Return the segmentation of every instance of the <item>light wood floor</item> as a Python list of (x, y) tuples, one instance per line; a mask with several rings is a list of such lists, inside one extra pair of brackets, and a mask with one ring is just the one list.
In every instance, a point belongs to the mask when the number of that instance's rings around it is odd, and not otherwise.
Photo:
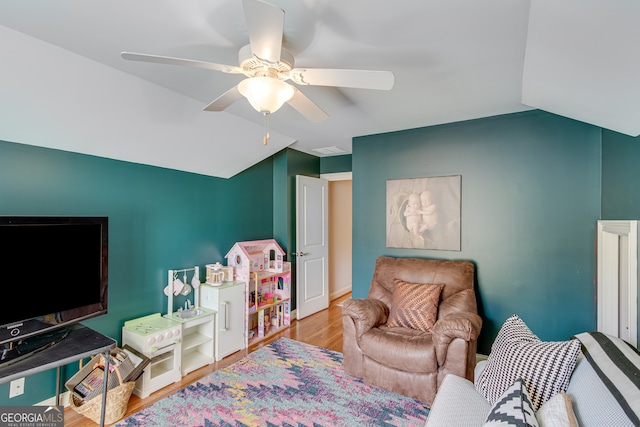
[[(133, 394), (130, 400), (125, 418), (126, 417), (190, 384), (195, 382), (201, 378), (238, 360), (257, 349), (282, 337), (286, 337), (303, 342), (337, 351), (342, 352), (342, 309), (336, 305), (351, 297), (349, 293), (331, 302), (329, 308), (306, 318), (293, 321), (291, 327), (265, 340), (242, 351), (237, 352), (219, 361), (194, 371), (183, 377), (181, 381), (168, 386), (152, 394), (143, 400)], [(93, 426), (97, 424), (68, 408), (65, 411), (65, 427), (77, 427)]]

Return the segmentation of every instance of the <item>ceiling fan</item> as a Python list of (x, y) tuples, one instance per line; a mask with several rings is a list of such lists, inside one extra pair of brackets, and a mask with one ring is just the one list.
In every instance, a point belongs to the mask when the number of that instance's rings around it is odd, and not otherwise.
[(290, 80), (299, 85), (310, 85), (389, 90), (394, 86), (394, 75), (388, 71), (307, 68), (294, 68), (294, 56), (282, 47), (285, 11), (261, 0), (242, 0), (249, 36), (249, 44), (239, 50), (239, 66), (225, 65), (202, 61), (128, 52), (122, 52), (121, 56), (127, 60), (178, 65), (219, 71), (232, 74), (243, 74), (248, 77), (220, 96), (203, 109), (207, 111), (222, 111), (244, 96), (256, 110), (266, 116), (276, 111), (286, 102), (310, 121), (318, 122), (330, 117), (321, 108), (294, 86), (285, 81)]

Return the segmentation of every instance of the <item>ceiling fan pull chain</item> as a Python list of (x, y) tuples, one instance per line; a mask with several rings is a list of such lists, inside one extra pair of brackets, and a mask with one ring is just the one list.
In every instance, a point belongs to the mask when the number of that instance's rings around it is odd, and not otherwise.
[(270, 139), (269, 128), (269, 116), (270, 116), (269, 112), (263, 112), (264, 118), (265, 136), (264, 134), (263, 141), (263, 145), (267, 145), (268, 140)]

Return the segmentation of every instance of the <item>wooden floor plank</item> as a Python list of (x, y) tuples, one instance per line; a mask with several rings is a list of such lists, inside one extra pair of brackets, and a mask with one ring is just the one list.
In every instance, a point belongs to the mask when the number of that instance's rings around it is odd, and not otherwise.
[[(282, 337), (286, 337), (317, 346), (337, 351), (342, 352), (342, 310), (338, 304), (351, 297), (350, 293), (332, 301), (329, 308), (300, 320), (294, 320), (289, 328), (247, 349), (235, 353), (221, 360), (194, 371), (183, 377), (181, 381), (168, 386), (152, 394), (144, 400), (134, 395), (131, 397), (125, 417), (130, 415), (212, 373), (233, 363), (259, 348), (272, 342)], [(65, 427), (92, 427), (97, 425), (92, 421), (68, 408), (65, 411)]]

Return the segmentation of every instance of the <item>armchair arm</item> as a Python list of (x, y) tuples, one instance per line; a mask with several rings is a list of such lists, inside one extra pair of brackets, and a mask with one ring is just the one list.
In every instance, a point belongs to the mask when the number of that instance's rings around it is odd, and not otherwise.
[(466, 341), (474, 341), (478, 339), (482, 324), (482, 319), (477, 314), (469, 312), (454, 312), (438, 320), (435, 324), (432, 330), (432, 337), (435, 345), (437, 361), (440, 366), (444, 365), (446, 358), (448, 346), (455, 338), (460, 338)]
[(386, 304), (378, 300), (370, 298), (363, 298), (361, 299), (353, 299), (345, 301), (342, 308), (343, 316), (349, 316), (352, 320), (355, 326), (356, 332), (356, 338), (358, 339), (366, 332), (372, 328), (386, 323), (389, 315), (389, 310)]

